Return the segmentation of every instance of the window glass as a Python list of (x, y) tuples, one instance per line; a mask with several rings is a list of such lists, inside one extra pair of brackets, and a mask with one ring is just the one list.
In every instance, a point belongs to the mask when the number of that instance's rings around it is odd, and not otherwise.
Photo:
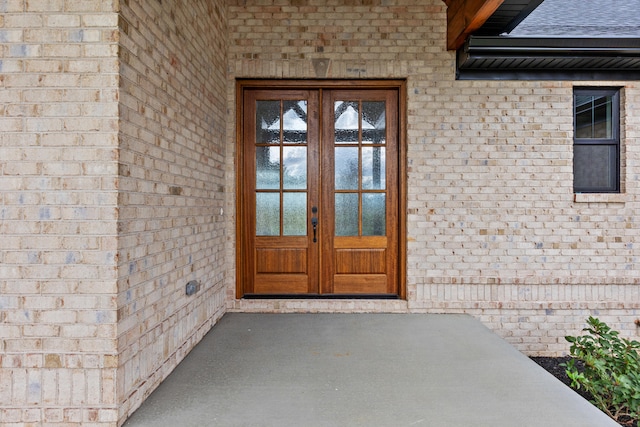
[(586, 138), (590, 139), (607, 138), (612, 138), (612, 120), (613, 116), (612, 111), (612, 96), (608, 95), (576, 95), (576, 102), (575, 110), (576, 120), (576, 127), (575, 132), (576, 138)]
[(384, 236), (386, 232), (385, 230), (386, 204), (386, 195), (383, 193), (366, 193), (362, 195), (362, 235), (367, 236)]
[(283, 195), (283, 228), (284, 226), (283, 235), (288, 236), (302, 236), (307, 234), (307, 196), (306, 192), (285, 192)]
[(619, 192), (620, 186), (620, 158), (619, 121), (620, 113), (619, 90), (611, 88), (580, 88), (574, 90), (574, 155), (573, 160), (574, 182), (574, 192), (594, 193)]
[(280, 194), (273, 192), (261, 192), (256, 194), (256, 236), (276, 236), (280, 235)]
[(358, 193), (335, 193), (335, 236), (359, 236), (359, 227), (359, 204)]
[(614, 169), (616, 153), (615, 146), (609, 145), (576, 145), (574, 148), (574, 178), (576, 186), (594, 191), (605, 191), (615, 186), (616, 174), (616, 170)]

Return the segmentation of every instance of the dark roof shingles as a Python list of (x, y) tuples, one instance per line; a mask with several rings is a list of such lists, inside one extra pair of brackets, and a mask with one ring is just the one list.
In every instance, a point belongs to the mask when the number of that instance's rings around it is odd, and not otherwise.
[(640, 0), (545, 0), (511, 32), (508, 36), (524, 37), (640, 37)]

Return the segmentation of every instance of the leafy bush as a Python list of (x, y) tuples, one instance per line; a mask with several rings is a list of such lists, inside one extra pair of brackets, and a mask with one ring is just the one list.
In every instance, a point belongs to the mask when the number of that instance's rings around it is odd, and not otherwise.
[[(584, 329), (588, 334), (575, 337), (566, 335), (565, 339), (571, 344), (570, 353), (573, 358), (565, 364), (567, 374), (571, 381), (571, 387), (578, 389), (583, 388), (593, 396), (592, 403), (617, 421), (622, 417), (637, 420), (640, 413), (640, 352), (640, 342), (619, 337), (619, 332), (611, 329), (608, 325), (593, 317), (589, 317), (587, 322), (588, 327)], [(579, 369), (575, 360), (583, 361), (584, 368)]]

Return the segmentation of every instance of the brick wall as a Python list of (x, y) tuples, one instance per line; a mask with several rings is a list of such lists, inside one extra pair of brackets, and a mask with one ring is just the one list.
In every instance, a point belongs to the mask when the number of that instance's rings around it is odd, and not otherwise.
[[(228, 258), (225, 216), (226, 38), (223, 2), (193, 2), (187, 9), (152, 0), (144, 2), (1, 2), (0, 7), (0, 92), (2, 96), (0, 108), (0, 235), (0, 425), (120, 425), (224, 313)], [(185, 284), (197, 279), (200, 290), (193, 296), (185, 297)]]
[(508, 81), (456, 81), (454, 77), (455, 57), (445, 48), (446, 7), (443, 1), (381, 0), (344, 2), (305, 0), (248, 2), (237, 0), (229, 5), (229, 86), (235, 78), (407, 78), (408, 226), (407, 302), (233, 301), (233, 310), (284, 311), (346, 311), (465, 312), (475, 315), (525, 353), (552, 355), (568, 351), (563, 335), (579, 332), (588, 314), (597, 315), (630, 337), (638, 334), (633, 322), (640, 314), (640, 280), (638, 276), (639, 183), (640, 153), (638, 148), (640, 87), (634, 82), (580, 82), (576, 84), (623, 86), (623, 195), (574, 195), (572, 189), (572, 93), (574, 82)]
[[(149, 1), (122, 2), (120, 43), (121, 47), (120, 124), (118, 255), (118, 384), (119, 418), (122, 422), (171, 371), (225, 311), (225, 281), (227, 277), (225, 205), (226, 33), (224, 1), (192, 1), (187, 8), (182, 3)], [(195, 279), (201, 288), (195, 295), (185, 296), (185, 285)]]
[(112, 2), (5, 1), (0, 4), (0, 202), (0, 425), (41, 425), (44, 420), (52, 424), (83, 425), (116, 423), (117, 418), (115, 385), (116, 367), (116, 257), (118, 106), (117, 18)]
[[(640, 87), (634, 82), (588, 82), (594, 84), (623, 86), (623, 194), (609, 197), (572, 194), (571, 102), (573, 82), (466, 82), (454, 80), (454, 55), (445, 48), (445, 4), (439, 0), (281, 0), (216, 2), (195, 0), (188, 7), (155, 0), (110, 2), (9, 0), (0, 3), (0, 160), (0, 425), (114, 425), (121, 424), (226, 310), (265, 311), (326, 311), (461, 312), (473, 314), (528, 354), (566, 353), (563, 335), (578, 332), (588, 314), (597, 315), (628, 336), (638, 335), (633, 321), (640, 316), (637, 239), (639, 196)], [(235, 110), (235, 77), (284, 78), (407, 78), (408, 213), (407, 301), (234, 300)], [(188, 298), (184, 293), (187, 281), (198, 280), (200, 291)]]

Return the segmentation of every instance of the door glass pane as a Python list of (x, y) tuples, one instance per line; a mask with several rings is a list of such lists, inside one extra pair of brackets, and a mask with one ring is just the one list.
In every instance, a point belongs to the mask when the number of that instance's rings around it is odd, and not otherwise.
[(303, 100), (301, 101), (283, 101), (283, 142), (286, 143), (305, 144), (307, 141), (307, 101)]
[(303, 146), (287, 146), (283, 148), (283, 182), (284, 189), (307, 189), (307, 148)]
[(385, 201), (387, 196), (383, 193), (366, 193), (362, 195), (362, 236), (384, 236), (386, 233), (385, 226), (386, 208)]
[(285, 192), (283, 195), (283, 203), (284, 207), (283, 216), (283, 235), (294, 236), (307, 235), (307, 196), (306, 192), (295, 193)]
[(358, 147), (335, 147), (335, 190), (358, 189), (358, 180), (359, 170)]
[(386, 141), (386, 129), (385, 106), (385, 101), (376, 101), (374, 102), (362, 102), (362, 142), (365, 144), (384, 144)]
[(280, 189), (280, 150), (278, 146), (258, 146), (256, 149), (256, 189)]
[(612, 96), (589, 95), (585, 96), (577, 95), (575, 98), (575, 112), (576, 122), (575, 137), (579, 139), (585, 138), (588, 139), (608, 139), (612, 138)]
[(335, 193), (335, 236), (359, 236), (358, 224), (359, 214), (358, 197), (358, 193)]
[(256, 144), (280, 144), (280, 101), (256, 101)]
[(261, 192), (256, 194), (256, 236), (276, 236), (280, 235), (280, 193), (269, 193)]
[(385, 152), (385, 147), (373, 146), (375, 147), (363, 147), (362, 152), (362, 189), (385, 189), (386, 181), (386, 176), (385, 169), (386, 165)]
[(617, 182), (617, 146), (613, 145), (574, 145), (574, 185), (577, 189), (581, 189), (593, 191), (615, 189)]
[(335, 101), (334, 106), (335, 114), (334, 118), (335, 138), (335, 144), (358, 144), (359, 140), (358, 134), (359, 126), (359, 103), (356, 101)]

